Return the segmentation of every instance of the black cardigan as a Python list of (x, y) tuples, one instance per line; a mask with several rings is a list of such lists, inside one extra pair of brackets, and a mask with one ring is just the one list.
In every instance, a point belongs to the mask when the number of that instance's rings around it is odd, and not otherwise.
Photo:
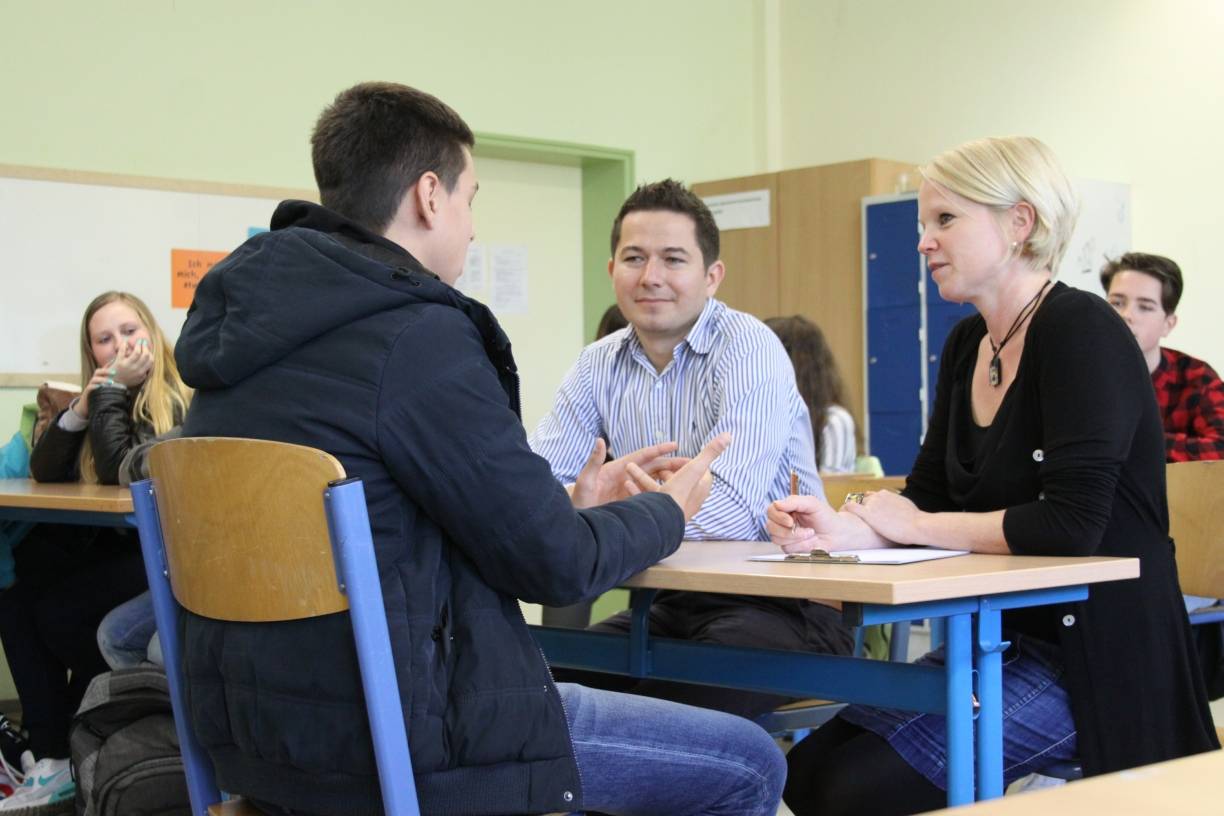
[(1005, 508), (1003, 532), (1011, 552), (1024, 555), (1124, 556), (1140, 558), (1141, 578), (1093, 585), (1085, 602), (1004, 614), (1004, 627), (1045, 636), (1058, 632), (1085, 774), (1098, 774), (1186, 755), (1218, 747), (1179, 589), (1168, 530), (1163, 433), (1147, 367), (1131, 333), (1109, 305), (1099, 297), (1057, 283), (1033, 316), (1015, 378), (986, 434), (976, 471), (957, 457), (977, 351), (986, 326), (978, 314), (956, 325), (945, 345), (930, 426), (904, 492), (921, 510), (987, 512)]

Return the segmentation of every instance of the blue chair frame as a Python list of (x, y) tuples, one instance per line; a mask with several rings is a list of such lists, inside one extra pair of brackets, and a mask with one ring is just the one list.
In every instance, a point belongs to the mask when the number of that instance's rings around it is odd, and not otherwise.
[[(362, 483), (356, 478), (329, 483), (322, 495), (340, 589), (348, 599), (377, 763), (385, 812), (394, 816), (420, 816), (407, 739)], [(189, 722), (184, 699), (180, 641), (176, 624), (179, 610), (170, 582), (154, 479), (131, 485), (138, 530), (169, 682), (175, 722), (184, 761), (193, 816), (207, 816), (209, 807), (221, 801), (211, 761), (196, 739)]]

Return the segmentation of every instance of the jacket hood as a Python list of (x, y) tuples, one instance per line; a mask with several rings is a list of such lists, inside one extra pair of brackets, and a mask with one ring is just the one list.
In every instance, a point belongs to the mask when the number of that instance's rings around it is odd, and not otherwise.
[(209, 271), (200, 282), (175, 349), (176, 361), (185, 382), (197, 390), (231, 386), (283, 357), (291, 351), (340, 326), (383, 312), (418, 303), (444, 304), (464, 311), (478, 328), (488, 346), (508, 350), (510, 342), (487, 308), (439, 280), (403, 248), (320, 206), (304, 201), (286, 201), (279, 205), (271, 220), (272, 231), (253, 236)]

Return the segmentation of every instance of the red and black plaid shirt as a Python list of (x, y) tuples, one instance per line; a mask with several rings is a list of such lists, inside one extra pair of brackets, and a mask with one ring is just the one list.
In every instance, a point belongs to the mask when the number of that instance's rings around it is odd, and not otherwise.
[(1167, 461), (1213, 460), (1224, 459), (1224, 384), (1214, 370), (1205, 362), (1169, 348), (1161, 348), (1161, 362), (1151, 374), (1164, 425)]

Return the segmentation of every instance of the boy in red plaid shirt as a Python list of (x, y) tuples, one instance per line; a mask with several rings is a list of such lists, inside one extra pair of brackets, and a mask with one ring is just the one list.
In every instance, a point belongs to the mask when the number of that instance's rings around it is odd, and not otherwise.
[(1133, 252), (1107, 263), (1100, 275), (1108, 300), (1128, 324), (1146, 358), (1164, 423), (1167, 460), (1171, 462), (1208, 459), (1224, 459), (1224, 383), (1207, 363), (1172, 349), (1160, 347), (1160, 342), (1177, 324), (1175, 311), (1183, 290), (1181, 271), (1176, 263), (1162, 256)]
[[(1100, 276), (1109, 301), (1130, 327), (1147, 361), (1164, 423), (1167, 460), (1171, 462), (1224, 458), (1224, 384), (1214, 370), (1205, 362), (1169, 348), (1162, 348), (1159, 343), (1177, 325), (1175, 310), (1183, 290), (1181, 271), (1176, 263), (1165, 257), (1141, 253), (1128, 253), (1107, 263)], [(1209, 698), (1216, 699), (1224, 695), (1224, 624), (1207, 624), (1194, 627), (1196, 645)], [(1187, 611), (1215, 605), (1216, 599), (1185, 595)]]

